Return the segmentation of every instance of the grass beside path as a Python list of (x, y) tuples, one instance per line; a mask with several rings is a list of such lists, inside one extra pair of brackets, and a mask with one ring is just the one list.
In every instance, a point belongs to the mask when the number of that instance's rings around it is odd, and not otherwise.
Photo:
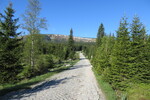
[(129, 89), (128, 87), (127, 93), (127, 97), (128, 99), (126, 100), (150, 100), (150, 84), (149, 83), (145, 84), (147, 83), (140, 83), (136, 84), (132, 84), (132, 85)]
[(109, 83), (104, 81), (101, 76), (97, 74), (97, 73), (93, 68), (93, 71), (97, 80), (99, 86), (102, 90), (103, 94), (104, 93), (106, 100), (116, 100), (117, 99), (115, 91), (114, 91)]
[(39, 76), (34, 77), (30, 79), (22, 80), (21, 82), (14, 84), (10, 84), (0, 85), (0, 96), (2, 96), (10, 92), (19, 90), (24, 89), (30, 89), (32, 85), (33, 85), (40, 82), (45, 80), (45, 79), (50, 77), (53, 76), (53, 75), (68, 69), (73, 66), (73, 65), (79, 61), (80, 60), (75, 60), (71, 61), (68, 61), (64, 63), (67, 65), (68, 63), (69, 66), (63, 66), (62, 64), (58, 65), (59, 67), (52, 69), (54, 70), (49, 70), (51, 71), (47, 73)]

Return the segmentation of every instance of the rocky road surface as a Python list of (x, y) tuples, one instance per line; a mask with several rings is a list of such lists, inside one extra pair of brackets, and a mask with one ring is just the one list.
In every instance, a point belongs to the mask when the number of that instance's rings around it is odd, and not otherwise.
[(28, 89), (10, 93), (0, 98), (0, 100), (35, 100), (105, 100), (105, 98), (101, 90), (98, 88), (96, 80), (94, 75), (91, 69), (92, 67), (88, 59), (85, 59), (85, 58), (81, 52), (80, 55), (80, 61), (68, 70), (66, 71), (64, 71), (50, 78), (45, 80), (45, 81), (38, 84), (31, 89)]

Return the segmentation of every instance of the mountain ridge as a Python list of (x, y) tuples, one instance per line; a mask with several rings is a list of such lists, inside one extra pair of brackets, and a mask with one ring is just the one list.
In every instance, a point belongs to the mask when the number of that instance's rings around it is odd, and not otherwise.
[[(39, 34), (43, 36), (44, 36), (44, 40), (48, 41), (59, 42), (64, 42), (68, 41), (69, 35), (53, 34)], [(74, 36), (73, 38), (75, 42), (90, 42), (91, 43), (96, 41), (96, 39), (94, 38), (90, 38), (80, 37), (76, 37)], [(27, 36), (30, 36), (28, 35), (23, 36), (23, 37), (25, 40)]]
[[(61, 40), (64, 41), (62, 40), (67, 41), (69, 37), (69, 35), (53, 34), (42, 34), (49, 37), (51, 41), (52, 40), (61, 41)], [(75, 42), (94, 42), (97, 40), (95, 38), (91, 38), (81, 37), (76, 37), (74, 36), (73, 38)]]

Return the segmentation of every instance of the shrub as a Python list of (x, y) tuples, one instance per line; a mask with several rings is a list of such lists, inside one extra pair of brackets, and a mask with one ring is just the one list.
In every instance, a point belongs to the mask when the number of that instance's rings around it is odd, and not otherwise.
[(79, 52), (75, 53), (75, 54), (73, 58), (74, 59), (79, 59), (80, 57), (79, 56)]
[(59, 64), (61, 61), (62, 60), (58, 57), (54, 55), (51, 55), (52, 59), (54, 64)]
[(35, 71), (39, 73), (40, 74), (48, 71), (49, 68), (53, 68), (54, 62), (51, 55), (40, 55), (38, 60), (37, 61), (35, 69)]
[(27, 66), (24, 66), (22, 72), (18, 74), (19, 79), (23, 79), (28, 78), (32, 76), (31, 73), (32, 75), (31, 68), (29, 65), (25, 65)]

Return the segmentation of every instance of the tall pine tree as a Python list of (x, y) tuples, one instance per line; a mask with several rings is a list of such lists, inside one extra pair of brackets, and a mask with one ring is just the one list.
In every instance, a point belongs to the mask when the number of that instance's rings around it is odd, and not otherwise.
[(129, 65), (130, 61), (129, 62), (130, 58), (130, 45), (129, 30), (128, 26), (127, 19), (126, 17), (123, 17), (120, 22), (120, 25), (117, 31), (117, 36), (115, 44), (111, 55), (111, 59), (110, 62), (111, 66), (108, 70), (108, 72), (104, 74), (105, 79), (109, 81), (112, 84), (113, 88), (118, 89), (124, 89), (124, 88), (127, 83), (126, 83), (129, 78), (129, 75), (128, 74), (130, 69)]
[(133, 70), (131, 75), (133, 76), (133, 80), (140, 82), (148, 82), (148, 77), (150, 77), (150, 71), (149, 73), (150, 67), (150, 63), (149, 54), (147, 54), (147, 49), (148, 49), (146, 45), (146, 30), (144, 26), (140, 21), (139, 17), (137, 16), (136, 15), (133, 19), (131, 26), (131, 30), (132, 42), (131, 46), (132, 50), (131, 56), (132, 60), (131, 58), (132, 71)]
[(68, 41), (68, 45), (66, 53), (66, 57), (64, 58), (68, 58), (73, 59), (75, 54), (75, 50), (73, 36), (73, 31), (71, 27), (69, 38)]
[(21, 56), (21, 39), (18, 38), (18, 36), (22, 33), (18, 33), (16, 32), (19, 27), (19, 25), (17, 25), (17, 23), (19, 19), (13, 19), (15, 11), (14, 10), (12, 7), (12, 6), (11, 2), (8, 7), (7, 7), (5, 11), (5, 15), (1, 13), (0, 14), (0, 46), (0, 83), (6, 83), (15, 82), (17, 79), (17, 75), (20, 71), (22, 67), (21, 64), (20, 60)]
[(98, 54), (101, 52), (99, 51), (101, 48), (102, 42), (102, 38), (105, 36), (104, 27), (102, 23), (101, 24), (99, 27), (96, 40), (96, 45), (94, 49), (94, 52), (92, 62), (95, 68), (98, 68), (99, 65), (98, 61), (99, 63), (98, 59), (98, 55), (99, 56)]
[(97, 35), (96, 43), (97, 47), (99, 47), (101, 43), (101, 40), (105, 34), (104, 30), (105, 32), (104, 27), (102, 23), (101, 24), (99, 27)]

